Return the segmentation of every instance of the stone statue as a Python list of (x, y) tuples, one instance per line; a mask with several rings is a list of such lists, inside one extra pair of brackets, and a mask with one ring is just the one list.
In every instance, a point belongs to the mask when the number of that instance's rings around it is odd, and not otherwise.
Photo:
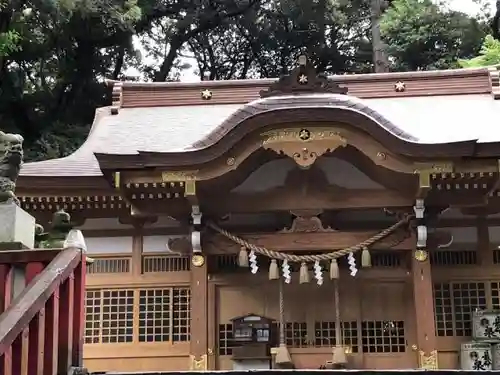
[(35, 248), (41, 248), (42, 246), (43, 241), (47, 240), (49, 238), (48, 233), (46, 233), (43, 226), (39, 224), (35, 224), (35, 233), (34, 231), (35, 238), (34, 245), (35, 243)]
[(0, 203), (6, 204), (13, 203), (19, 205), (19, 201), (15, 195), (16, 182), (18, 178), (23, 162), (23, 143), (24, 139), (21, 135), (4, 133), (5, 132), (0, 131)]
[(35, 235), (35, 239), (38, 244), (38, 248), (50, 248), (55, 249), (64, 247), (64, 243), (68, 234), (74, 226), (71, 222), (71, 215), (63, 210), (59, 210), (54, 213), (50, 224), (50, 228), (47, 233), (43, 233), (43, 227), (39, 226)]

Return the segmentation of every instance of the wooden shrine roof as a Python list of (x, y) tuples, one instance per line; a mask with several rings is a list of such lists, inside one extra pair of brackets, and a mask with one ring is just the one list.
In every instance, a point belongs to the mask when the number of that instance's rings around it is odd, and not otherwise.
[(336, 76), (331, 79), (348, 89), (348, 95), (320, 93), (308, 93), (298, 96), (289, 95), (259, 98), (259, 91), (268, 88), (275, 80), (209, 81), (195, 83), (145, 83), (113, 82), (113, 105), (97, 109), (94, 122), (86, 142), (73, 154), (63, 158), (25, 164), (21, 172), (20, 185), (25, 177), (101, 177), (102, 173), (96, 155), (137, 155), (145, 153), (184, 153), (207, 148), (217, 143), (235, 127), (237, 120), (242, 121), (270, 108), (275, 109), (278, 102), (280, 110), (303, 108), (338, 108), (362, 114), (378, 125), (380, 129), (364, 129), (375, 133), (382, 131), (400, 142), (407, 143), (410, 148), (416, 145), (457, 143), (454, 147), (464, 149), (465, 141), (471, 151), (476, 143), (500, 142), (500, 129), (493, 123), (500, 113), (500, 88), (497, 69), (482, 68), (427, 72), (372, 74)]

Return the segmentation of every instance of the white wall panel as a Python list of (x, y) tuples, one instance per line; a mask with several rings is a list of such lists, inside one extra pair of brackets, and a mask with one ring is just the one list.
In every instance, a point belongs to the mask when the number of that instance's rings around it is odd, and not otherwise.
[(103, 254), (128, 253), (132, 253), (132, 237), (85, 237), (85, 240), (89, 254)]
[(460, 244), (462, 243), (473, 244), (477, 243), (477, 227), (453, 227), (451, 228), (446, 228), (453, 236), (453, 244)]
[(493, 226), (489, 227), (489, 241), (492, 243), (500, 243), (500, 226)]

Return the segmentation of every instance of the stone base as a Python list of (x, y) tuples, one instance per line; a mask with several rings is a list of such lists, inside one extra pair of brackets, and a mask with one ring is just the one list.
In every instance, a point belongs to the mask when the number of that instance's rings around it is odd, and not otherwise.
[(34, 248), (35, 223), (35, 218), (15, 204), (0, 204), (0, 250), (9, 250), (30, 249)]

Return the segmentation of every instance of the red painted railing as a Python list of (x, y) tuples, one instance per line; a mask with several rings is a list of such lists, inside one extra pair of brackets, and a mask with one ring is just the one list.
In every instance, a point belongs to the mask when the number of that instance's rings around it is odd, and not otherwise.
[(78, 248), (66, 248), (68, 249), (44, 250), (0, 251), (0, 375), (46, 375), (67, 374), (70, 367), (81, 367), (84, 320), (85, 257)]

